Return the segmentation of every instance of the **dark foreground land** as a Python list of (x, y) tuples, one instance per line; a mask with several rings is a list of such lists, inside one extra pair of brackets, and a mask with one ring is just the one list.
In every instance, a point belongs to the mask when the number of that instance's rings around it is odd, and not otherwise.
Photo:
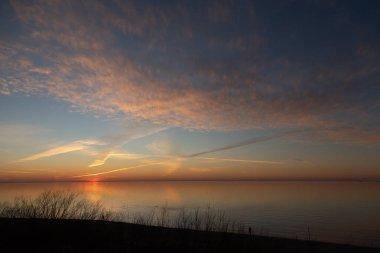
[(307, 241), (244, 235), (216, 232), (210, 232), (147, 226), (117, 222), (99, 221), (71, 220), (18, 219), (0, 218), (0, 252), (277, 252), (342, 252), (346, 253), (355, 252), (380, 252), (380, 249)]

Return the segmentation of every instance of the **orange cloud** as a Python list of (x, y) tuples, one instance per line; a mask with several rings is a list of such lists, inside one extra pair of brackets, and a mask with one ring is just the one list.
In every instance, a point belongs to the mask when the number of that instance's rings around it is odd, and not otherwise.
[(86, 140), (88, 141), (80, 141), (76, 142), (66, 145), (50, 149), (46, 151), (26, 157), (15, 161), (16, 162), (20, 162), (31, 161), (49, 157), (58, 155), (75, 151), (83, 150), (87, 148), (88, 145), (92, 145), (97, 143), (94, 141)]
[(257, 160), (239, 159), (222, 158), (210, 157), (198, 157), (197, 159), (211, 160), (222, 161), (236, 162), (249, 163), (269, 164), (278, 165), (285, 164), (285, 162), (279, 161), (275, 161), (261, 160)]
[(132, 169), (144, 167), (155, 165), (165, 164), (163, 163), (165, 162), (155, 162), (151, 163), (141, 164), (139, 165), (133, 166), (117, 169), (109, 170), (101, 172), (95, 173), (91, 173), (75, 176), (72, 177), (76, 178), (87, 177), (96, 176), (113, 173), (127, 170)]
[[(0, 41), (0, 57), (4, 74), (0, 83), (0, 93), (5, 94), (20, 93), (29, 94), (44, 93), (70, 103), (77, 111), (92, 112), (110, 117), (122, 117), (134, 122), (146, 121), (161, 127), (176, 127), (204, 131), (225, 131), (260, 128), (328, 129), (351, 126), (355, 122), (362, 122), (363, 127), (369, 123), (374, 124), (375, 113), (367, 105), (352, 101), (351, 96), (364, 93), (376, 86), (377, 82), (355, 85), (368, 76), (378, 74), (378, 65), (359, 65), (341, 64), (338, 68), (329, 65), (299, 72), (299, 63), (281, 59), (269, 61), (259, 53), (266, 40), (254, 29), (224, 39), (216, 33), (213, 25), (231, 19), (234, 9), (229, 7), (229, 2), (212, 1), (206, 9), (206, 21), (199, 24), (189, 12), (185, 3), (171, 6), (148, 5), (141, 8), (139, 1), (115, 2), (118, 13), (99, 1), (84, 2), (72, 1), (38, 1), (28, 4), (21, 1), (13, 1), (12, 5), (18, 18), (30, 33), (24, 35), (25, 40), (11, 41)], [(93, 165), (99, 165), (106, 162), (108, 150)], [(250, 14), (248, 22), (255, 29), (255, 16)], [(362, 130), (357, 138), (369, 139)], [(248, 13), (255, 13), (248, 3), (245, 7)], [(328, 134), (331, 139), (338, 135)], [(371, 139), (378, 144), (378, 138)], [(80, 146), (70, 147), (79, 150)], [(345, 116), (340, 119), (336, 115)], [(31, 46), (38, 43), (38, 47)], [(202, 47), (196, 48), (199, 43)], [(348, 131), (347, 135), (354, 134)]]
[(103, 159), (99, 159), (95, 160), (92, 164), (89, 165), (89, 167), (94, 167), (103, 165), (109, 158), (114, 157), (120, 159), (134, 160), (144, 158), (148, 156), (140, 154), (124, 153), (108, 153)]

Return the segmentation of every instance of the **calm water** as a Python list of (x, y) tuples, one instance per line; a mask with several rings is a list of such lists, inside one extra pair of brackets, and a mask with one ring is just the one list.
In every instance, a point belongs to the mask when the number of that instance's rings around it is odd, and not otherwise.
[(25, 195), (34, 196), (46, 189), (69, 189), (83, 192), (90, 200), (102, 200), (107, 207), (118, 209), (126, 209), (131, 212), (151, 211), (155, 206), (167, 205), (171, 211), (184, 207), (189, 209), (210, 205), (216, 209), (222, 209), (232, 218), (248, 226), (252, 227), (255, 233), (260, 234), (304, 239), (308, 238), (308, 228), (309, 226), (311, 239), (316, 240), (365, 245), (380, 247), (380, 183), (356, 182), (225, 182), (138, 182), (106, 183), (94, 182), (87, 183), (0, 184), (0, 200), (9, 200), (18, 195)]

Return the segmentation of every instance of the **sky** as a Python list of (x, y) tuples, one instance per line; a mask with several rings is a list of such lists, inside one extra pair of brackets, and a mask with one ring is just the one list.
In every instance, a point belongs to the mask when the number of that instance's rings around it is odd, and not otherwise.
[(32, 1), (4, 1), (0, 2), (0, 182), (52, 181), (187, 180), (380, 180), (380, 3), (376, 1), (243, 1), (152, 1), (112, 1), (42, 0)]

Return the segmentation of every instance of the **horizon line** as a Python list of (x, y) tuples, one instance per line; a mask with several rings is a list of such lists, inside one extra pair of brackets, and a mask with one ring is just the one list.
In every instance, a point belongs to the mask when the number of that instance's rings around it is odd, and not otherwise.
[(133, 179), (111, 180), (46, 180), (24, 181), (0, 181), (0, 184), (27, 183), (90, 183), (97, 182), (101, 183), (124, 182), (251, 182), (310, 182), (380, 182), (380, 178), (371, 179), (367, 178), (360, 178), (356, 179), (352, 178), (335, 178), (327, 179), (299, 178), (282, 178), (284, 179), (276, 178), (271, 179)]

